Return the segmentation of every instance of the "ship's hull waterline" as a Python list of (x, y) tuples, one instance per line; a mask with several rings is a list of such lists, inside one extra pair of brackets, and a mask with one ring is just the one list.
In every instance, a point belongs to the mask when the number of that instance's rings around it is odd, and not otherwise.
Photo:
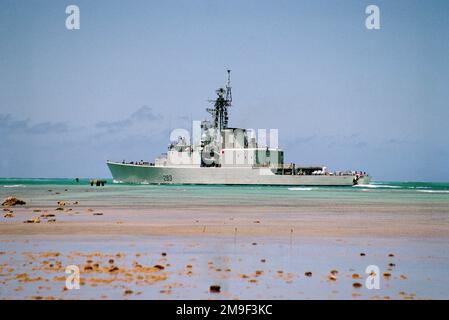
[(272, 185), (295, 186), (351, 186), (355, 184), (368, 184), (370, 181), (370, 176), (363, 176), (357, 180), (355, 175), (281, 175), (272, 174), (270, 170), (262, 168), (241, 168), (199, 167), (162, 167), (146, 165), (140, 165), (126, 164), (114, 162), (106, 162), (109, 168), (113, 177), (114, 181), (118, 182), (140, 184), (190, 184), (243, 185)]

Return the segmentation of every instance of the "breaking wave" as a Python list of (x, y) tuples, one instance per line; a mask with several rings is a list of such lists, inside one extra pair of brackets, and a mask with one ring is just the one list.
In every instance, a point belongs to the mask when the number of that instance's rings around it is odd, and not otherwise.
[(309, 191), (313, 190), (312, 188), (300, 187), (291, 187), (293, 188), (288, 188), (288, 190), (295, 191)]

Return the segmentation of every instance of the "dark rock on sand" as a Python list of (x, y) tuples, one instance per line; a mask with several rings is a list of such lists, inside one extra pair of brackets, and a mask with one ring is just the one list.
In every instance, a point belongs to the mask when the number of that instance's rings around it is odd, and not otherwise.
[(328, 280), (332, 281), (336, 281), (337, 279), (338, 278), (334, 275), (329, 275), (328, 278)]
[(40, 223), (40, 218), (38, 217), (34, 217), (36, 218), (29, 219), (24, 221), (24, 223)]
[(5, 199), (2, 204), (2, 206), (10, 206), (21, 205), (25, 205), (26, 203), (26, 202), (17, 198), (13, 196), (12, 196), (5, 198)]
[(118, 272), (119, 270), (119, 268), (115, 266), (113, 266), (107, 270), (111, 273)]
[(210, 288), (210, 292), (213, 293), (220, 293), (221, 287), (218, 285), (211, 285)]
[(45, 213), (43, 215), (42, 213), (40, 217), (44, 218), (55, 217), (55, 214)]
[(154, 268), (161, 270), (165, 269), (165, 267), (161, 265), (155, 265)]

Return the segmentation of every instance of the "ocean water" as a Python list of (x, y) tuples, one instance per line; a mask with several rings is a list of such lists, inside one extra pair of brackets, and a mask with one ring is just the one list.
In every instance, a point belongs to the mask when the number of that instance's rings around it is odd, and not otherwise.
[(368, 185), (361, 185), (345, 187), (261, 186), (185, 185), (149, 185), (117, 184), (109, 179), (104, 187), (90, 186), (88, 179), (81, 179), (78, 183), (73, 179), (21, 179), (9, 178), (0, 180), (0, 199), (12, 195), (26, 199), (37, 205), (54, 204), (54, 200), (79, 200), (88, 205), (137, 206), (154, 205), (181, 206), (185, 205), (244, 206), (293, 206), (308, 203), (339, 203), (356, 204), (361, 202), (366, 203), (392, 203), (412, 205), (416, 203), (449, 203), (449, 183), (409, 182), (373, 182)]

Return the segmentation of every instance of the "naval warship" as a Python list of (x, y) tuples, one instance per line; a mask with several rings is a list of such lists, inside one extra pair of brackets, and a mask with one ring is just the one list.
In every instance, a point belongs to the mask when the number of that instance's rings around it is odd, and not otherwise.
[(332, 172), (325, 166), (303, 166), (292, 163), (284, 163), (284, 152), (277, 145), (273, 145), (272, 140), (276, 140), (277, 136), (270, 134), (270, 144), (262, 143), (260, 137), (256, 140), (255, 130), (229, 127), (229, 108), (232, 104), (232, 96), (229, 69), (226, 85), (216, 90), (216, 99), (210, 101), (214, 107), (206, 109), (211, 115), (212, 120), (197, 121), (192, 130), (192, 142), (187, 134), (179, 135), (175, 140), (170, 142), (167, 152), (156, 158), (154, 162), (140, 161), (136, 162), (116, 161), (106, 161), (115, 183), (154, 184), (190, 184), (249, 185), (315, 186), (347, 186), (368, 184), (371, 178), (366, 172), (358, 171)]

